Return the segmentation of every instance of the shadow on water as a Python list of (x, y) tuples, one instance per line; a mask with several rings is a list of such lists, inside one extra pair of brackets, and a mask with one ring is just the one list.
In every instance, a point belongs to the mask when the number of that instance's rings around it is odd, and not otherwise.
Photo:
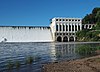
[[(77, 43), (72, 42), (70, 43), (0, 43), (0, 72), (41, 72), (42, 70), (42, 65), (46, 64), (47, 63), (60, 61), (67, 60), (71, 60), (76, 59), (84, 57), (80, 55), (75, 52), (75, 49), (80, 45), (84, 44), (88, 45), (86, 44), (93, 46), (100, 45), (99, 43)], [(7, 64), (9, 60), (13, 61), (13, 62), (17, 61), (20, 62), (20, 67), (18, 68), (15, 67), (15, 64), (12, 69), (8, 70), (7, 68)], [(32, 60), (32, 63), (30, 64), (25, 63), (27, 58), (29, 57), (30, 55), (33, 58), (34, 57), (38, 58), (36, 60)]]

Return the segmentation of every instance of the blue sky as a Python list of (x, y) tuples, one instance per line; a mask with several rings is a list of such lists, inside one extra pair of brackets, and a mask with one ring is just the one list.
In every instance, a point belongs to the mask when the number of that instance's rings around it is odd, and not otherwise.
[(86, 14), (91, 13), (92, 9), (96, 7), (100, 7), (100, 0), (0, 0), (0, 25), (7, 26), (11, 25), (16, 26), (20, 26), (18, 25), (23, 26), (49, 26), (50, 21), (49, 20), (54, 17), (76, 17), (83, 18)]

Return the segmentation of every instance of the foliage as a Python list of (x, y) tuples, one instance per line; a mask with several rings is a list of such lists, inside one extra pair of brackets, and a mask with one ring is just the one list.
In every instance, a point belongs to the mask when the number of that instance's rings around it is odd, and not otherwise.
[(95, 50), (100, 50), (100, 46), (99, 46), (95, 48), (97, 49)]
[(96, 24), (96, 22), (100, 22), (100, 8), (99, 7), (95, 7), (97, 8), (94, 8), (91, 14), (87, 14), (82, 20), (82, 23), (85, 24)]
[(94, 29), (89, 30), (85, 30), (79, 31), (76, 33), (77, 37), (77, 40), (80, 41), (100, 41), (100, 22), (97, 22), (96, 26), (94, 27), (92, 28)]

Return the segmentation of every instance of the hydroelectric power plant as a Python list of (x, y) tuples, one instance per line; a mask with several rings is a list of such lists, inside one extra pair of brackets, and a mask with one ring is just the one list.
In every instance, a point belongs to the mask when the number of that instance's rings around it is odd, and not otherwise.
[[(50, 27), (48, 26), (49, 27), (43, 26), (0, 26), (0, 42), (52, 42), (54, 41), (63, 42), (76, 41), (77, 38), (75, 33), (80, 30), (82, 30), (82, 21), (81, 18), (65, 18), (55, 17), (57, 18), (52, 18), (50, 23)], [(88, 24), (87, 23), (88, 27), (85, 25), (85, 27), (83, 27), (84, 28), (92, 28), (93, 25)]]

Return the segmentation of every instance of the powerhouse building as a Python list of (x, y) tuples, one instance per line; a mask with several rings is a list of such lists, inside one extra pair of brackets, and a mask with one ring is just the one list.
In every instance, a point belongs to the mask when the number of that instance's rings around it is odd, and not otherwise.
[(51, 23), (50, 26), (52, 33), (53, 39), (54, 41), (63, 42), (76, 41), (77, 37), (76, 36), (76, 32), (82, 30), (82, 19), (80, 18), (62, 18), (59, 17), (51, 19)]

